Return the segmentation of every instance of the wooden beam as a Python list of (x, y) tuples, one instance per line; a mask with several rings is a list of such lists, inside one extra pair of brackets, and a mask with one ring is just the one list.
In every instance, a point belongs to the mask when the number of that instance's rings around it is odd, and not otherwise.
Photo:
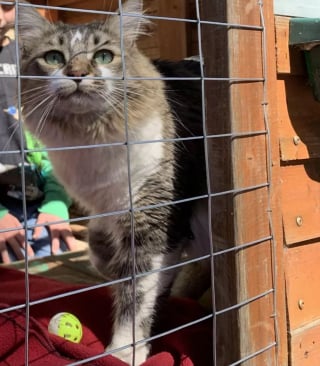
[[(160, 52), (160, 56), (162, 59), (179, 60), (184, 59), (187, 55), (187, 48), (186, 25), (184, 22), (174, 21), (168, 21), (161, 20), (157, 21), (158, 27), (159, 40)], [(186, 5), (185, 0), (162, 0), (158, 2), (159, 10), (159, 15), (174, 18), (186, 18)]]
[(320, 158), (320, 103), (314, 100), (312, 88), (308, 84), (306, 76), (300, 76), (282, 75), (278, 77), (277, 85), (277, 102), (280, 131), (280, 144), (281, 160), (284, 162), (300, 161), (311, 158)]
[[(277, 106), (275, 42), (275, 28), (272, 1), (264, 4), (263, 13), (266, 24), (266, 40), (265, 51), (262, 47), (263, 37), (262, 33), (249, 30), (230, 29), (228, 42), (229, 54), (229, 74), (235, 77), (262, 77), (262, 54), (266, 51), (266, 95), (263, 94), (263, 83), (250, 83), (232, 84), (230, 88), (231, 122), (233, 132), (259, 130), (264, 122), (263, 111), (263, 101), (268, 103), (267, 113), (270, 130), (270, 146), (265, 136), (236, 138), (232, 141), (234, 188), (239, 189), (271, 180), (271, 191), (265, 189), (237, 194), (234, 199), (235, 211), (235, 239), (237, 245), (255, 240), (270, 232), (268, 213), (268, 202), (271, 197), (271, 203), (274, 240), (277, 246), (273, 247), (272, 242), (240, 251), (237, 258), (238, 278), (238, 301), (243, 301), (261, 292), (265, 283), (265, 291), (271, 283), (276, 288), (277, 294), (276, 310), (273, 306), (273, 295), (262, 302), (257, 301), (254, 306), (243, 307), (239, 313), (240, 325), (241, 356), (245, 357), (278, 339), (277, 347), (256, 357), (253, 364), (266, 366), (275, 364), (288, 365), (288, 360), (285, 291), (282, 238), (280, 179), (279, 136), (277, 114)], [(259, 7), (255, 1), (233, 0), (228, 2), (228, 19), (229, 23), (260, 24)], [(273, 249), (277, 263), (269, 261)], [(276, 312), (276, 323), (271, 317), (272, 311)], [(274, 278), (273, 267), (277, 268), (277, 276)], [(270, 161), (267, 151), (270, 147)], [(270, 318), (265, 318), (266, 313), (270, 314)], [(274, 326), (278, 327), (276, 334)], [(271, 171), (272, 175), (267, 174)]]
[(293, 332), (289, 332), (291, 350), (290, 357), (290, 366), (313, 366), (317, 365), (320, 359), (320, 349), (319, 345), (320, 341), (320, 321), (318, 320), (309, 323), (305, 326)]
[(320, 339), (320, 297), (318, 289), (318, 279), (320, 275), (320, 269), (319, 265), (320, 257), (320, 241), (314, 241), (307, 244), (288, 248), (287, 252), (286, 271), (287, 303), (288, 313), (290, 351), (290, 365), (295, 366), (312, 366), (317, 365), (320, 358), (320, 349), (319, 345)]
[(320, 238), (320, 228), (318, 224), (320, 220), (320, 213), (319, 209), (320, 203), (320, 182), (319, 162), (315, 159), (304, 161), (304, 164), (286, 166), (281, 169), (282, 180), (283, 220), (285, 239), (287, 245), (297, 244), (309, 240)]
[(66, 7), (78, 7), (76, 6), (79, 1), (80, 0), (48, 0), (48, 3), (50, 3), (50, 6), (57, 6)]
[(289, 25), (290, 17), (276, 16), (275, 19), (276, 52), (277, 68), (277, 72), (280, 74), (302, 75), (306, 74), (304, 61), (303, 54), (298, 48), (293, 47), (289, 47)]
[[(202, 29), (202, 40), (205, 71), (205, 76), (228, 76), (229, 53), (228, 48), (228, 31), (226, 27), (219, 27), (204, 25)], [(208, 135), (217, 135), (230, 132), (229, 83), (225, 82), (214, 82), (206, 81), (205, 86), (206, 110), (206, 127)], [(212, 193), (228, 191), (232, 188), (232, 159), (230, 138), (216, 138), (207, 140), (209, 151), (209, 170)], [(216, 329), (214, 330), (216, 337), (213, 347), (217, 361), (217, 365), (229, 365), (240, 358), (238, 323), (238, 314), (235, 310), (216, 317)], [(235, 263), (235, 253), (214, 257), (214, 281), (216, 308), (220, 310), (234, 305), (237, 301), (237, 279)], [(234, 244), (234, 234), (233, 215), (234, 211), (232, 195), (222, 195), (212, 199), (212, 226), (214, 251), (232, 248)], [(201, 2), (201, 19), (210, 20), (216, 20), (218, 15), (220, 21), (226, 22), (227, 0), (215, 1), (205, 0)]]

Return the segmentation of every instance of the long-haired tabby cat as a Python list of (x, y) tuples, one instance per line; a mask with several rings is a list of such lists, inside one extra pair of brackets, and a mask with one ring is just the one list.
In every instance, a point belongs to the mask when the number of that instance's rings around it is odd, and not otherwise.
[[(145, 19), (137, 16), (110, 16), (106, 21), (80, 25), (53, 24), (41, 16), (33, 9), (22, 4), (19, 8), (19, 37), (21, 48), (22, 100), (24, 120), (28, 128), (50, 148), (49, 153), (56, 174), (71, 195), (93, 215), (89, 228), (89, 240), (92, 262), (107, 279), (127, 279), (113, 286), (114, 304), (113, 336), (107, 350), (138, 343), (135, 347), (119, 351), (116, 355), (130, 364), (140, 364), (148, 357), (149, 349), (147, 342), (138, 342), (150, 336), (159, 302), (169, 291), (177, 270), (157, 270), (179, 263), (184, 247), (196, 241), (195, 206), (200, 207), (197, 201), (171, 203), (203, 194), (201, 187), (204, 179), (202, 140), (176, 142), (177, 137), (202, 136), (201, 99), (198, 81), (176, 81), (172, 79), (166, 83), (160, 79), (161, 75), (186, 77), (199, 75), (199, 64), (191, 61), (175, 63), (157, 61), (153, 63), (137, 49), (136, 40), (144, 30)], [(142, 14), (142, 1), (128, 0), (122, 9), (123, 13)]]

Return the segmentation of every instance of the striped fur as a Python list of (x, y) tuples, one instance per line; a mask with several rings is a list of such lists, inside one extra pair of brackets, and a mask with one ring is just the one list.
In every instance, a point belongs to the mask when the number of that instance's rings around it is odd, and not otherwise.
[[(53, 79), (22, 78), (22, 93), (23, 113), (27, 127), (48, 147), (72, 147), (88, 145), (113, 144), (94, 148), (51, 150), (49, 154), (57, 176), (71, 195), (85, 207), (91, 214), (96, 215), (117, 211), (118, 214), (107, 215), (91, 220), (89, 240), (92, 262), (107, 279), (115, 280), (132, 276), (133, 265), (137, 276), (134, 295), (131, 279), (113, 286), (114, 296), (114, 335), (107, 350), (132, 344), (132, 326), (135, 318), (135, 341), (149, 337), (155, 327), (153, 319), (160, 300), (168, 294), (177, 270), (154, 271), (178, 263), (185, 245), (192, 240), (190, 221), (192, 214), (192, 203), (171, 204), (153, 208), (149, 206), (169, 203), (203, 193), (201, 186), (205, 180), (202, 162), (202, 141), (177, 143), (171, 139), (201, 134), (200, 92), (198, 83), (173, 81), (165, 83), (161, 80), (147, 80), (142, 78), (158, 78), (162, 75), (192, 76), (199, 73), (199, 65), (194, 62), (171, 63), (158, 61), (152, 64), (137, 48), (135, 42), (143, 28), (144, 22), (135, 17), (124, 17), (122, 22), (125, 51), (125, 70), (122, 65), (120, 24), (117, 16), (104, 22), (80, 25), (53, 24), (42, 18), (32, 9), (21, 7), (19, 14), (22, 75), (52, 76)], [(147, 358), (149, 346), (143, 342), (136, 347), (134, 362), (132, 348), (120, 352), (115, 355), (132, 364), (138, 365)], [(102, 65), (93, 60), (99, 50), (108, 50), (114, 57), (110, 63)], [(64, 59), (62, 63), (48, 62), (48, 51), (60, 51)], [(129, 0), (124, 11), (141, 13), (141, 2)], [(122, 81), (124, 70), (127, 77), (138, 77), (143, 79)], [(128, 178), (128, 155), (130, 162), (130, 182)], [(141, 143), (126, 145), (127, 136), (129, 141)], [(136, 211), (130, 213), (130, 201)], [(133, 262), (132, 241), (135, 245)], [(103, 77), (98, 80), (89, 77)], [(153, 272), (147, 275), (141, 275), (146, 272)]]

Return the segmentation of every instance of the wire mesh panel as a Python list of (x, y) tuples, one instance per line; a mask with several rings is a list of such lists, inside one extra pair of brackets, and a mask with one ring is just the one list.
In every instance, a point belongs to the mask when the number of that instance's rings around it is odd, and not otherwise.
[[(108, 31), (118, 34), (118, 41), (107, 39), (101, 55), (91, 50), (81, 51), (84, 34), (75, 25), (64, 30), (74, 35), (69, 44), (80, 45), (78, 55), (84, 53), (92, 56), (117, 60), (118, 68), (99, 76), (72, 71), (53, 75), (42, 73), (38, 67), (25, 74), (22, 59), (13, 78), (17, 83), (17, 104), (20, 138), (24, 138), (22, 116), (27, 117), (44, 109), (35, 130), (37, 136), (47, 146), (10, 151), (4, 148), (0, 155), (20, 154), (22, 162), (29, 152), (48, 152), (58, 175), (68, 177), (67, 185), (72, 195), (75, 185), (83, 197), (76, 214), (66, 221), (74, 224), (90, 221), (90, 235), (93, 263), (106, 278), (115, 267), (111, 280), (97, 276), (94, 284), (70, 285), (62, 286), (52, 283), (53, 292), (37, 292), (35, 286), (41, 286), (38, 279), (29, 274), (32, 261), (24, 261), (24, 294), (0, 310), (2, 317), (8, 318), (17, 312), (23, 317), (25, 332), (21, 364), (44, 364), (49, 355), (33, 353), (35, 326), (45, 330), (52, 313), (49, 308), (74, 312), (82, 301), (88, 302), (88, 311), (81, 310), (78, 314), (84, 330), (83, 344), (73, 345), (46, 334), (50, 354), (59, 352), (64, 356), (60, 364), (121, 365), (112, 356), (121, 358), (132, 365), (143, 364), (137, 356), (146, 343), (151, 344), (150, 353), (145, 365), (278, 365), (279, 330), (277, 321), (276, 254), (272, 217), (272, 158), (268, 100), (269, 70), (267, 48), (266, 14), (271, 16), (271, 8), (262, 1), (145, 1), (145, 13), (136, 12), (137, 7), (128, 8), (122, 1), (53, 1), (14, 2), (17, 19), (15, 30), (21, 42), (15, 49), (16, 60), (28, 56), (24, 27), (33, 29), (31, 23), (19, 17), (30, 8), (36, 8), (48, 19), (74, 24), (111, 18), (115, 27)], [(71, 79), (78, 85), (84, 80), (111, 85), (112, 92), (104, 101), (116, 116), (117, 134), (111, 138), (109, 134), (114, 122), (107, 116), (102, 127), (97, 127), (94, 119), (101, 111), (92, 109), (92, 119), (71, 119), (65, 128), (72, 138), (68, 140), (62, 132), (45, 137), (49, 116), (63, 105), (63, 114), (69, 113), (69, 107), (62, 98), (40, 94), (33, 107), (28, 106), (33, 97), (25, 97), (24, 85), (30, 82), (36, 95), (41, 85), (56, 79)], [(148, 244), (154, 247), (162, 235), (197, 244), (199, 249), (189, 257), (183, 252), (162, 260), (163, 251), (143, 247), (140, 228), (147, 220)], [(181, 157), (177, 164), (182, 164), (184, 155), (191, 155), (194, 167), (187, 178), (181, 178), (164, 164), (174, 158), (171, 151), (178, 151)], [(138, 46), (147, 56), (169, 60), (193, 59), (183, 64), (187, 72), (170, 63), (157, 61), (151, 66), (144, 57), (138, 66), (131, 47), (139, 34)], [(145, 102), (155, 100), (162, 86), (170, 109), (162, 113), (162, 121)], [(123, 345), (113, 339), (111, 348), (112, 324), (120, 310), (127, 316), (113, 327), (121, 329)], [(22, 164), (22, 210), (25, 218), (29, 204), (26, 198), (26, 167)], [(163, 286), (169, 291), (160, 291), (158, 302), (152, 296), (140, 313), (141, 298), (150, 296)], [(141, 187), (140, 180), (150, 175), (152, 169), (161, 177)], [(164, 116), (170, 118), (169, 113), (174, 114), (176, 131), (172, 134)], [(152, 33), (139, 27), (147, 20), (157, 24)], [(191, 224), (183, 225), (175, 218), (162, 212), (172, 212), (183, 220), (191, 217)], [(46, 50), (46, 55), (55, 66), (62, 52), (53, 54)], [(77, 115), (86, 113), (82, 108), (92, 108), (80, 98)], [(146, 335), (138, 331), (141, 320), (152, 330)], [(172, 180), (175, 192), (183, 190), (184, 194), (170, 194), (165, 189)], [(125, 240), (126, 246), (119, 254), (113, 243)], [(168, 301), (163, 300), (170, 294), (169, 281), (179, 272)], [(111, 286), (121, 294), (112, 306)], [(87, 197), (90, 188), (92, 200), (96, 201), (94, 210), (82, 210), (83, 202), (87, 209), (94, 206)], [(125, 238), (117, 236), (117, 227), (128, 230)], [(60, 45), (51, 42), (55, 52), (65, 41), (61, 32)], [(162, 228), (166, 220), (173, 220), (177, 226)], [(194, 120), (196, 126), (186, 128), (184, 119)], [(14, 354), (0, 354), (4, 363)], [(114, 234), (103, 230), (112, 225), (116, 228)], [(202, 179), (201, 189), (194, 189), (194, 183)], [(94, 143), (88, 137), (95, 128), (100, 134), (94, 133)], [(133, 117), (145, 125), (132, 126)], [(173, 245), (165, 250), (176, 254), (177, 248)], [(167, 157), (164, 162), (157, 159), (160, 153)], [(76, 168), (80, 175), (67, 174)], [(101, 246), (110, 245), (108, 251), (101, 251)], [(101, 265), (99, 255), (107, 264), (106, 268)], [(92, 104), (103, 95), (95, 94)], [(100, 33), (92, 42), (99, 44)], [(191, 205), (197, 216), (189, 212)], [(3, 6), (12, 2), (0, 1)], [(22, 225), (26, 233), (30, 227)], [(134, 27), (129, 33), (128, 24)], [(144, 173), (137, 177), (137, 171)]]

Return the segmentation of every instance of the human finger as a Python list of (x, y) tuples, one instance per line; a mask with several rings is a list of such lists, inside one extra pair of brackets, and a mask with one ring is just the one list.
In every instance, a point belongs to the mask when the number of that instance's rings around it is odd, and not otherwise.
[(60, 243), (59, 232), (55, 231), (57, 230), (52, 230), (50, 231), (51, 235), (51, 248), (53, 254), (56, 254), (58, 251), (60, 247)]
[(11, 261), (6, 244), (5, 242), (1, 241), (0, 244), (0, 255), (3, 263), (6, 264), (11, 263)]
[(24, 243), (20, 243), (16, 236), (13, 236), (7, 239), (7, 245), (9, 245), (12, 250), (13, 250), (15, 255), (18, 260), (20, 260), (24, 259), (24, 256), (22, 252), (21, 248), (25, 246), (25, 244)]
[(35, 255), (33, 250), (30, 244), (27, 244), (25, 248), (25, 249), (27, 253), (27, 257), (30, 258), (35, 256), (33, 255)]
[(69, 230), (64, 230), (61, 232), (61, 236), (63, 240), (66, 244), (69, 250), (72, 251), (76, 250), (77, 248), (76, 240), (71, 231)]
[(43, 228), (43, 226), (42, 225), (34, 227), (33, 234), (33, 239), (35, 240), (39, 239), (39, 238), (41, 235)]

